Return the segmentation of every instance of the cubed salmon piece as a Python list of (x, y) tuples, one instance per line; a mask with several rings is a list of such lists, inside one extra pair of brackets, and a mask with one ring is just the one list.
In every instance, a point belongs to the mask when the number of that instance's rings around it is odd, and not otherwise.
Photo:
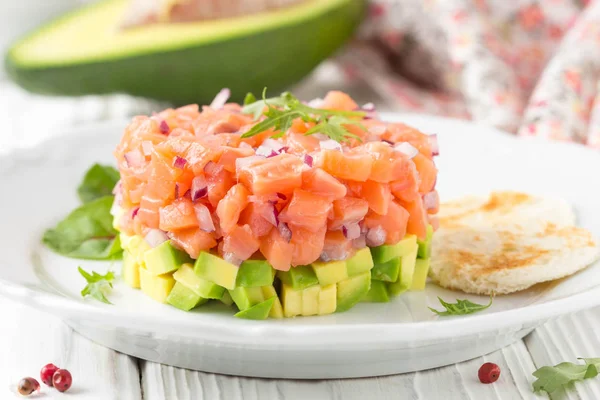
[(399, 204), (392, 200), (389, 205), (388, 212), (384, 215), (380, 215), (370, 211), (367, 215), (364, 221), (365, 226), (370, 229), (380, 226), (387, 232), (386, 244), (394, 244), (401, 240), (406, 235), (407, 229), (407, 224), (410, 216), (408, 211)]
[(292, 260), (292, 256), (294, 252), (294, 245), (281, 237), (280, 232), (276, 229), (272, 229), (270, 233), (261, 240), (260, 247), (260, 251), (270, 264), (277, 270), (286, 271), (290, 269)]
[(340, 229), (343, 225), (351, 223), (356, 223), (362, 220), (368, 212), (369, 206), (367, 201), (363, 199), (352, 197), (344, 197), (344, 198), (334, 201), (331, 216), (331, 220), (329, 223), (329, 229), (333, 230)]
[(349, 95), (340, 91), (329, 91), (325, 97), (321, 108), (325, 109), (345, 111), (354, 111), (360, 108), (358, 106), (354, 101)]
[(292, 266), (307, 265), (315, 261), (320, 257), (324, 247), (324, 240), (327, 230), (326, 226), (321, 227), (317, 232), (291, 225), (289, 227), (292, 233), (291, 242), (293, 246), (292, 262)]
[(312, 168), (302, 173), (302, 189), (316, 194), (334, 199), (340, 199), (346, 196), (347, 190), (346, 186), (331, 175), (320, 168)]
[(437, 177), (437, 170), (433, 161), (421, 154), (418, 154), (413, 160), (419, 173), (420, 182), (419, 187), (419, 193), (424, 194), (428, 193), (434, 189), (436, 183)]
[(382, 215), (386, 215), (391, 201), (392, 197), (389, 185), (372, 181), (366, 181), (363, 185), (361, 197), (367, 201), (370, 209), (376, 213)]
[(173, 244), (177, 247), (187, 252), (194, 259), (198, 258), (201, 251), (207, 251), (218, 245), (212, 233), (208, 233), (196, 228), (191, 228), (189, 229), (181, 230), (170, 232), (169, 236)]
[(401, 202), (402, 206), (409, 212), (409, 217), (407, 223), (407, 232), (410, 234), (415, 234), (418, 238), (422, 239), (426, 239), (426, 234), (428, 221), (428, 217), (426, 212), (423, 206), (423, 202), (421, 197), (416, 197), (418, 198), (411, 202)]
[(223, 253), (231, 253), (239, 259), (244, 260), (248, 259), (259, 249), (260, 243), (259, 239), (255, 237), (252, 231), (248, 225), (236, 225), (227, 233), (226, 233), (223, 239)]
[(343, 152), (335, 150), (323, 150), (318, 158), (318, 166), (335, 177), (355, 181), (363, 182), (369, 179), (373, 162), (373, 158), (366, 152)]
[(216, 209), (216, 213), (219, 219), (221, 228), (224, 233), (227, 233), (236, 226), (243, 210), (248, 204), (248, 197), (250, 193), (243, 184), (236, 184), (229, 190), (225, 196), (219, 203)]
[(314, 232), (320, 229), (326, 225), (328, 215), (332, 205), (330, 200), (321, 196), (301, 189), (296, 189), (290, 201), (285, 209), (279, 214), (279, 220)]
[(241, 214), (239, 220), (240, 224), (248, 224), (256, 237), (261, 237), (267, 235), (274, 228), (274, 224), (270, 221), (275, 221), (274, 208), (273, 204), (266, 202), (250, 202)]
[(160, 220), (159, 225), (159, 229), (166, 231), (182, 230), (182, 229), (198, 227), (199, 223), (194, 210), (193, 203), (188, 198), (181, 198), (176, 200), (171, 204), (160, 208), (159, 213)]
[(290, 194), (297, 188), (301, 187), (302, 183), (302, 171), (305, 163), (296, 156), (288, 154), (282, 154), (277, 156), (256, 161), (240, 170), (238, 174), (239, 180), (247, 186), (255, 195), (263, 195), (275, 193)]

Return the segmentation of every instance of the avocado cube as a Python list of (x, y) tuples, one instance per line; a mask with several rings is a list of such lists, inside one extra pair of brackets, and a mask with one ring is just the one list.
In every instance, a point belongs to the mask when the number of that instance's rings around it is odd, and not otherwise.
[(222, 297), (219, 300), (224, 304), (228, 306), (232, 306), (234, 304), (233, 300), (231, 296), (227, 290), (224, 290)]
[(418, 254), (418, 259), (429, 259), (431, 254), (431, 245), (433, 234), (433, 227), (430, 225), (428, 225), (426, 233), (426, 239), (417, 241), (419, 247)]
[(156, 276), (175, 271), (180, 268), (182, 264), (192, 261), (186, 253), (175, 248), (171, 245), (170, 241), (166, 241), (156, 247), (144, 252), (144, 260), (146, 268), (151, 274)]
[(336, 284), (332, 284), (324, 287), (320, 287), (319, 300), (319, 310), (318, 314), (321, 315), (331, 314), (335, 312), (337, 307), (337, 300), (336, 296), (337, 292), (337, 288)]
[(350, 259), (346, 260), (347, 272), (347, 276), (351, 277), (370, 270), (373, 268), (374, 264), (370, 249), (366, 247), (362, 249), (357, 251)]
[(384, 263), (376, 263), (371, 271), (371, 279), (388, 282), (393, 282), (397, 281), (400, 272), (401, 262), (401, 257), (396, 257)]
[(209, 281), (230, 290), (235, 289), (236, 279), (239, 269), (237, 266), (230, 263), (215, 255), (203, 251), (200, 254), (194, 266), (195, 273), (201, 278)]
[(292, 286), (284, 283), (282, 284), (281, 295), (282, 304), (284, 316), (287, 318), (296, 316), (302, 314), (302, 291), (293, 289)]
[(415, 268), (412, 285), (411, 284), (410, 290), (417, 291), (425, 290), (426, 282), (430, 265), (430, 259), (417, 259), (416, 261)]
[(292, 268), (288, 271), (277, 271), (277, 275), (282, 282), (286, 284), (291, 286), (296, 290), (301, 290), (319, 284), (319, 281), (315, 273), (315, 272), (311, 266), (297, 266)]
[(147, 295), (157, 301), (162, 303), (166, 302), (167, 297), (175, 284), (175, 281), (171, 274), (167, 274), (155, 276), (145, 268), (139, 268), (140, 278), (140, 286), (142, 291)]
[(247, 309), (241, 311), (235, 314), (235, 317), (246, 319), (257, 320), (263, 320), (267, 319), (274, 304), (276, 297), (272, 297), (268, 299)]
[(319, 297), (321, 289), (319, 285), (307, 288), (302, 291), (302, 311), (301, 315), (306, 316), (317, 315), (319, 312)]
[(269, 314), (269, 317), (277, 319), (283, 318), (283, 311), (281, 303), (276, 291), (273, 285), (268, 285), (261, 288), (264, 299), (275, 298), (273, 305)]
[(121, 232), (120, 239), (122, 248), (130, 253), (141, 267), (145, 267), (145, 263), (144, 256), (145, 252), (150, 250), (153, 248), (140, 236), (136, 235), (132, 236), (128, 236), (122, 233)]
[(240, 265), (236, 280), (236, 286), (251, 287), (260, 287), (270, 285), (272, 285), (275, 275), (275, 271), (271, 265), (265, 260), (246, 260)]
[(351, 308), (365, 297), (370, 290), (371, 282), (371, 275), (368, 271), (337, 283), (337, 295), (336, 301), (337, 303), (336, 312), (343, 312)]
[(389, 302), (390, 299), (386, 283), (382, 281), (376, 280), (371, 280), (371, 287), (369, 291), (362, 301), (367, 302)]
[(261, 288), (252, 288), (238, 287), (233, 290), (229, 290), (229, 293), (237, 306), (240, 310), (244, 310), (264, 301), (265, 299)]
[(412, 285), (418, 250), (418, 247), (415, 241), (413, 249), (411, 252), (401, 257), (400, 270), (399, 279), (395, 282), (388, 284), (388, 290), (391, 295), (398, 295), (408, 290)]
[(378, 264), (385, 263), (400, 256), (400, 248), (397, 243), (393, 245), (383, 245), (371, 248), (370, 250), (372, 257), (374, 263)]
[(199, 305), (207, 302), (209, 300), (199, 296), (193, 291), (181, 283), (177, 281), (168, 296), (166, 302), (171, 305), (184, 311), (189, 311)]
[(187, 263), (182, 265), (180, 269), (175, 272), (173, 276), (176, 281), (181, 283), (196, 293), (199, 297), (210, 299), (221, 299), (225, 290), (224, 288), (197, 276), (194, 271), (192, 264)]
[(125, 250), (123, 254), (123, 258), (122, 277), (127, 285), (133, 288), (140, 288), (140, 278), (139, 271), (140, 267), (133, 256), (129, 252)]
[(316, 262), (311, 265), (313, 269), (321, 286), (326, 286), (332, 284), (337, 283), (344, 280), (348, 278), (347, 267), (345, 261), (332, 261), (328, 262)]

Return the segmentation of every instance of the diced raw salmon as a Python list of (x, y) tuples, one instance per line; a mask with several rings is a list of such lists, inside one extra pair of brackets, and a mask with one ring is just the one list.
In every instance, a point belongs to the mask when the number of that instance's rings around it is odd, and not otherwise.
[(302, 173), (302, 189), (316, 194), (334, 199), (340, 199), (346, 196), (347, 190), (345, 186), (339, 181), (328, 173), (319, 168), (312, 168)]
[(420, 153), (429, 158), (432, 156), (428, 136), (424, 134), (416, 129), (401, 123), (397, 123), (393, 124), (388, 124), (388, 130), (382, 137), (387, 140), (396, 143), (408, 142), (413, 146), (418, 149)]
[(313, 193), (300, 189), (296, 189), (290, 201), (285, 209), (279, 214), (279, 220), (314, 232), (319, 230), (326, 225), (327, 217), (332, 206), (332, 202), (328, 199)]
[(277, 229), (273, 229), (267, 236), (263, 238), (260, 244), (260, 250), (263, 255), (276, 270), (286, 271), (290, 269), (294, 250), (294, 245), (283, 239)]
[(228, 171), (234, 173), (236, 172), (236, 161), (238, 158), (242, 158), (251, 156), (255, 154), (255, 151), (251, 148), (242, 147), (238, 148), (225, 146), (222, 149), (222, 153), (218, 163), (224, 167)]
[(422, 195), (428, 193), (433, 190), (436, 183), (437, 175), (437, 170), (433, 161), (421, 154), (418, 154), (413, 160), (419, 173), (420, 180), (419, 191)]
[(323, 150), (318, 158), (318, 165), (326, 171), (335, 177), (342, 179), (364, 182), (369, 178), (373, 162), (372, 158), (368, 153), (362, 152), (348, 152), (344, 153), (336, 150)]
[(252, 231), (248, 225), (241, 226), (236, 224), (229, 232), (225, 234), (223, 241), (223, 253), (231, 253), (237, 257), (238, 259), (245, 260), (249, 258), (259, 249), (260, 243), (259, 239), (255, 237)]
[(365, 218), (365, 226), (370, 229), (380, 226), (387, 232), (386, 244), (394, 244), (401, 240), (405, 236), (407, 229), (407, 225), (409, 218), (409, 212), (400, 205), (394, 201), (391, 201), (386, 215), (380, 215), (370, 211)]
[[(303, 134), (306, 130), (301, 133), (289, 133), (286, 137), (286, 145), (288, 149), (294, 152), (301, 153), (309, 153), (320, 149), (320, 141), (316, 137), (311, 135), (307, 136)], [(301, 124), (304, 126), (304, 123)]]
[(186, 198), (181, 198), (174, 201), (174, 202), (159, 209), (159, 229), (166, 231), (171, 231), (180, 230), (188, 228), (198, 227), (199, 224), (195, 212), (192, 201)]
[(420, 184), (419, 175), (415, 165), (410, 159), (404, 166), (403, 173), (401, 178), (390, 183), (390, 188), (393, 195), (400, 200), (405, 201), (412, 201), (418, 197), (419, 197), (419, 188)]
[(296, 226), (290, 225), (289, 227), (292, 233), (291, 244), (293, 245), (292, 266), (307, 265), (319, 259), (324, 247), (324, 240), (327, 230), (326, 226), (324, 226), (316, 232)]
[(322, 252), (321, 257), (323, 261), (342, 260), (347, 259), (352, 252), (353, 248), (352, 241), (347, 239), (344, 235), (342, 231), (327, 231), (325, 238), (324, 247)]
[(362, 220), (368, 212), (369, 206), (367, 201), (363, 199), (351, 197), (345, 197), (341, 199), (333, 202), (333, 206), (332, 219), (329, 223), (329, 229), (333, 230), (340, 229), (344, 225), (351, 223), (356, 223)]
[(266, 202), (250, 202), (241, 214), (240, 216), (239, 223), (249, 225), (252, 231), (256, 237), (262, 237), (270, 233), (270, 231), (274, 228), (275, 216), (274, 208), (273, 204)]
[(277, 156), (257, 161), (239, 171), (239, 180), (247, 186), (255, 195), (262, 195), (274, 193), (282, 193), (286, 195), (290, 194), (297, 188), (301, 187), (302, 183), (302, 172), (304, 165), (303, 161), (296, 156), (288, 154), (282, 154)]
[(359, 107), (349, 95), (340, 91), (329, 91), (323, 100), (322, 108), (325, 109), (347, 111), (356, 111)]
[[(213, 208), (216, 208), (220, 201), (224, 198), (226, 194), (235, 183), (235, 182), (231, 173), (223, 169), (222, 166), (212, 163), (205, 167), (209, 201)], [(214, 165), (214, 171), (212, 166), (212, 165)]]
[(401, 202), (402, 206), (407, 210), (409, 214), (407, 226), (407, 232), (410, 234), (414, 234), (421, 239), (426, 239), (426, 234), (428, 219), (427, 214), (424, 209), (422, 199), (421, 197), (416, 197), (418, 198), (411, 202)]
[(219, 219), (221, 228), (224, 233), (227, 233), (237, 225), (240, 215), (244, 209), (248, 204), (248, 198), (250, 193), (243, 184), (236, 184), (229, 190), (225, 196), (219, 203), (216, 209), (216, 213)]
[(187, 252), (192, 258), (196, 259), (201, 251), (208, 251), (217, 245), (217, 241), (215, 240), (214, 235), (195, 228), (175, 231), (169, 233), (169, 237), (174, 245)]

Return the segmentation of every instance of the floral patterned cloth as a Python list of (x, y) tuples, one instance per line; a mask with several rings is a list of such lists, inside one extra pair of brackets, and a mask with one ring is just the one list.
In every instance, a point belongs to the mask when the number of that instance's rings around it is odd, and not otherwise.
[(401, 109), (467, 118), (490, 124), (521, 135), (535, 135), (561, 140), (583, 143), (600, 149), (600, 1), (570, 0), (372, 0), (369, 18), (363, 27), (358, 40), (341, 58), (349, 76), (362, 78), (388, 99), (392, 99)]

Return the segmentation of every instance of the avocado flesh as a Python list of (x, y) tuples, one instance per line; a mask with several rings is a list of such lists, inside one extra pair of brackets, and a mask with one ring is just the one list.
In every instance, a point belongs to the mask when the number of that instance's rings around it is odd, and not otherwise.
[(146, 269), (144, 268), (139, 268), (140, 278), (140, 285), (141, 289), (144, 293), (158, 302), (165, 303), (167, 298), (175, 284), (175, 281), (171, 274), (155, 276)]
[(243, 310), (235, 314), (235, 317), (246, 319), (257, 320), (263, 320), (267, 319), (273, 306), (275, 302), (276, 297), (272, 297), (245, 310)]
[(371, 281), (371, 275), (368, 271), (337, 283), (337, 305), (336, 312), (343, 312), (348, 310), (358, 303), (366, 296), (370, 289)]
[(302, 315), (304, 316), (319, 315), (319, 304), (320, 286), (313, 286), (302, 291)]
[(368, 302), (389, 302), (390, 299), (386, 283), (382, 281), (372, 280), (370, 289), (366, 296), (361, 301)]
[(226, 261), (219, 257), (204, 251), (202, 251), (195, 263), (194, 268), (195, 273), (201, 278), (210, 281), (229, 290), (233, 290), (236, 286), (236, 280), (239, 269), (240, 268)]
[(140, 288), (140, 275), (139, 271), (140, 267), (135, 258), (129, 251), (125, 250), (123, 253), (123, 258), (122, 277), (127, 285), (133, 288)]
[(246, 260), (240, 265), (236, 280), (236, 286), (251, 287), (260, 287), (270, 285), (273, 283), (275, 269), (265, 260)]
[(222, 297), (218, 300), (227, 306), (231, 306), (234, 304), (233, 300), (231, 296), (227, 290), (224, 290)]
[(275, 289), (273, 285), (265, 286), (261, 288), (264, 299), (275, 298), (274, 302), (269, 314), (269, 317), (277, 319), (283, 318), (283, 310), (281, 302)]
[(166, 302), (171, 305), (184, 311), (189, 311), (199, 305), (206, 303), (209, 300), (199, 296), (193, 291), (181, 283), (177, 281), (166, 299)]
[(388, 282), (397, 282), (400, 271), (401, 261), (401, 257), (396, 257), (384, 263), (376, 263), (371, 271), (371, 276), (373, 280), (383, 281)]
[(199, 297), (210, 299), (221, 299), (225, 290), (224, 288), (197, 276), (194, 271), (192, 264), (187, 263), (182, 265), (180, 269), (173, 274), (174, 279), (196, 293)]
[(314, 271), (311, 266), (299, 266), (292, 268), (288, 271), (278, 271), (277, 274), (278, 278), (284, 283), (290, 285), (297, 290), (301, 290), (319, 284), (319, 281)]
[(364, 248), (357, 251), (350, 259), (346, 260), (347, 274), (350, 277), (354, 276), (367, 271), (371, 270), (374, 266), (374, 262), (369, 248)]
[(426, 239), (417, 241), (419, 247), (418, 252), (418, 259), (429, 259), (431, 254), (431, 245), (433, 234), (433, 227), (430, 225), (428, 225), (426, 233)]
[(187, 262), (192, 262), (187, 253), (186, 253), (173, 247), (169, 241), (166, 241), (156, 247), (144, 252), (144, 259), (146, 268), (151, 275), (161, 275), (175, 271), (181, 267), (181, 265)]
[(407, 254), (401, 257), (400, 268), (400, 273), (397, 281), (392, 283), (388, 283), (388, 289), (390, 294), (396, 296), (410, 289), (412, 285), (418, 251), (418, 247), (415, 241), (413, 249)]
[(412, 285), (409, 290), (420, 291), (424, 290), (426, 286), (426, 282), (430, 265), (430, 259), (417, 259), (416, 262), (415, 268)]
[(67, 15), (43, 27), (20, 40), (10, 49), (5, 62), (9, 74), (17, 83), (32, 91), (50, 94), (75, 95), (120, 92), (174, 102), (178, 104), (199, 103), (208, 104), (221, 87), (229, 87), (234, 94), (234, 100), (240, 101), (249, 90), (259, 94), (265, 86), (276, 93), (298, 81), (341, 46), (352, 34), (364, 15), (366, 0), (308, 0), (297, 5), (262, 13), (221, 20), (174, 24), (157, 24), (120, 31), (118, 26), (126, 8), (127, 0), (105, 0)]
[(346, 261), (331, 261), (327, 262), (315, 262), (311, 265), (314, 271), (321, 286), (325, 286), (339, 282), (344, 280), (348, 278), (348, 274), (346, 265)]
[(229, 290), (229, 294), (238, 308), (238, 309), (242, 311), (248, 309), (257, 304), (265, 300), (261, 288), (256, 288), (236, 287), (235, 289)]
[(283, 311), (283, 315), (287, 318), (298, 316), (325, 315), (335, 312), (337, 307), (337, 300), (336, 296), (337, 290), (335, 284), (324, 286), (317, 285), (301, 290), (297, 290), (286, 283), (282, 284), (281, 295)]

